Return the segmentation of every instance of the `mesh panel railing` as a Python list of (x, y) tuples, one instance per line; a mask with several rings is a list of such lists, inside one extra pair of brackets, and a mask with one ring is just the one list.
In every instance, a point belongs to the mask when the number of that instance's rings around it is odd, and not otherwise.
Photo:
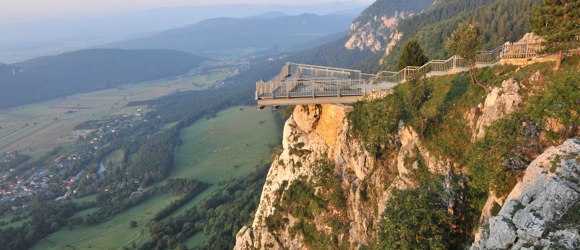
[(261, 81), (256, 84), (256, 99), (263, 99), (289, 98), (296, 97), (331, 97), (359, 95), (363, 95), (366, 91), (361, 85), (365, 84), (365, 81), (361, 79), (357, 80), (340, 80), (332, 79), (328, 80), (310, 79), (306, 80), (302, 79), (292, 79), (290, 80), (265, 82)]
[[(450, 71), (467, 67), (468, 61), (458, 56), (454, 56), (446, 60), (433, 60), (420, 67), (409, 66), (397, 72), (383, 71), (376, 74), (365, 74), (358, 70), (354, 70), (303, 64), (288, 63), (282, 70), (280, 75), (268, 82), (261, 81), (256, 84), (256, 99), (275, 98), (308, 97), (324, 96), (359, 95), (366, 93), (366, 89), (357, 85), (384, 83), (391, 83), (398, 84), (412, 78), (440, 73), (445, 74)], [(503, 59), (509, 59), (528, 58), (541, 56), (542, 45), (538, 43), (524, 44), (512, 44), (508, 43), (490, 51), (480, 51), (474, 60), (481, 67), (492, 65)]]
[(541, 44), (535, 43), (537, 44), (507, 44), (503, 46), (503, 50), (501, 56), (502, 59), (510, 59), (525, 58), (536, 57), (540, 55), (540, 52), (543, 48)]

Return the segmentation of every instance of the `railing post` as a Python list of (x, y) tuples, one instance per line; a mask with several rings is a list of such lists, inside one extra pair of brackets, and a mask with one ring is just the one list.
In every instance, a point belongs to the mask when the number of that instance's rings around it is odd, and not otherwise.
[(529, 44), (526, 43), (525, 48), (525, 58), (527, 59), (528, 58)]
[(453, 57), (453, 68), (454, 70), (457, 66), (457, 57), (455, 54)]

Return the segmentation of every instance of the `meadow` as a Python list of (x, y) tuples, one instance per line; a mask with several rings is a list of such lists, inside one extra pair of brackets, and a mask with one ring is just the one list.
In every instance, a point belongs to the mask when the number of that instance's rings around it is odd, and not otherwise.
[(250, 173), (260, 161), (268, 157), (271, 151), (270, 146), (277, 145), (277, 134), (271, 111), (260, 111), (255, 107), (232, 107), (218, 113), (217, 117), (209, 119), (204, 119), (182, 130), (180, 137), (183, 142), (176, 151), (175, 166), (169, 178), (176, 178), (182, 176), (190, 176), (205, 182), (216, 184), (220, 181)]

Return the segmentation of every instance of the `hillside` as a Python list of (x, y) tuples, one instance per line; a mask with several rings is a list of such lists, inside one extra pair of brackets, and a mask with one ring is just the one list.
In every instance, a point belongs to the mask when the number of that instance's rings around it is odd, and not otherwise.
[(120, 85), (177, 76), (187, 72), (207, 59), (179, 51), (161, 50), (129, 50), (96, 49), (78, 51), (55, 56), (43, 57), (16, 64), (0, 66), (0, 108), (4, 108), (67, 96), (72, 94), (92, 91), (114, 87)]
[(382, 61), (382, 69), (391, 70), (396, 65), (400, 50), (407, 40), (416, 38), (425, 50), (427, 56), (434, 59), (445, 58), (450, 56), (444, 48), (443, 44), (445, 40), (459, 23), (466, 21), (477, 24), (482, 30), (485, 48), (490, 50), (507, 42), (515, 42), (530, 30), (527, 17), (531, 10), (533, 5), (539, 3), (541, 0), (524, 0), (520, 1), (502, 0), (480, 0), (472, 1), (450, 0), (437, 1), (439, 2), (420, 14), (401, 21), (395, 28), (399, 35), (396, 39), (387, 39), (392, 48), (384, 53)]
[(405, 19), (413, 16), (427, 9), (435, 1), (429, 0), (413, 1), (412, 3), (408, 1), (398, 0), (381, 0), (375, 2), (359, 15), (350, 26), (349, 33), (334, 41), (309, 49), (291, 54), (289, 58), (290, 61), (302, 63), (361, 69), (366, 72), (375, 72), (379, 67), (379, 62), (388, 44), (388, 40), (398, 23)]
[(475, 240), (474, 249), (499, 249), (514, 246), (560, 247), (572, 250), (578, 246), (577, 204), (580, 196), (577, 178), (580, 172), (578, 139), (578, 118), (580, 89), (578, 89), (580, 57), (568, 58), (564, 68), (557, 72), (552, 71), (553, 62), (538, 63), (527, 66), (504, 65), (477, 70), (477, 77), (490, 89), (485, 91), (471, 82), (467, 73), (428, 78), (425, 82), (430, 90), (429, 99), (419, 107), (421, 116), (417, 116), (407, 103), (413, 95), (411, 83), (405, 83), (388, 92), (385, 97), (371, 97), (352, 106), (327, 104), (294, 107), (284, 129), (283, 147), (272, 162), (253, 223), (240, 229), (235, 249), (431, 249), (468, 249)]
[(216, 18), (203, 21), (190, 26), (163, 32), (151, 36), (108, 44), (104, 47), (130, 49), (174, 49), (216, 58), (229, 57), (240, 57), (262, 53), (273, 54), (301, 49), (310, 41), (310, 48), (319, 44), (318, 39), (340, 32), (345, 32), (354, 18), (355, 14), (337, 14), (320, 16), (312, 14), (305, 14), (294, 16), (278, 15), (263, 15), (246, 18)]
[(433, 0), (407, 1), (403, 0), (377, 0), (364, 11), (361, 14), (352, 24), (349, 34), (349, 40), (344, 46), (349, 49), (370, 50), (373, 52), (382, 52), (389, 49), (390, 40), (397, 40), (398, 35), (396, 31), (397, 24), (403, 20), (418, 14), (427, 9), (433, 4), (437, 2)]
[(393, 70), (405, 42), (413, 38), (418, 39), (428, 57), (435, 59), (445, 58), (450, 56), (443, 47), (443, 43), (459, 22), (466, 21), (476, 22), (481, 25), (485, 49), (492, 49), (507, 41), (516, 41), (530, 30), (526, 16), (532, 6), (540, 0), (513, 1), (509, 0), (486, 0), (466, 1), (456, 0), (422, 1), (410, 5), (408, 1), (390, 0), (377, 1), (366, 9), (352, 24), (348, 34), (334, 41), (309, 49), (291, 54), (288, 60), (294, 62), (361, 69), (365, 72), (371, 73), (381, 70)]

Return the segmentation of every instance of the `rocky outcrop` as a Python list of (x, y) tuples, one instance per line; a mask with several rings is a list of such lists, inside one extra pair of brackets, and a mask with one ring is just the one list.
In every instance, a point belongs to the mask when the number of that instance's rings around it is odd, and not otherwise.
[[(501, 87), (495, 87), (487, 96), (484, 103), (473, 109), (467, 114), (465, 116), (470, 123), (473, 129), (473, 134), (472, 138), (475, 140), (482, 138), (485, 134), (486, 128), (496, 121), (513, 112), (522, 101), (522, 97), (520, 94), (520, 86), (514, 79), (504, 80)], [(480, 114), (475, 122), (473, 122), (478, 112)]]
[[(296, 222), (291, 215), (286, 217), (288, 224), (285, 228), (277, 231), (269, 231), (266, 219), (274, 213), (277, 204), (286, 189), (297, 179), (312, 180), (315, 176), (317, 161), (321, 159), (327, 159), (334, 163), (336, 176), (341, 179), (343, 195), (347, 197), (347, 212), (350, 223), (348, 235), (344, 235), (345, 241), (351, 242), (368, 239), (371, 229), (368, 225), (370, 220), (375, 219), (368, 216), (376, 216), (373, 209), (356, 204), (360, 198), (358, 190), (362, 181), (371, 179), (370, 173), (375, 160), (362, 150), (360, 144), (348, 136), (348, 123), (345, 116), (353, 107), (338, 105), (312, 105), (296, 107), (294, 112), (285, 125), (283, 139), (283, 151), (272, 165), (268, 174), (255, 218), (251, 227), (242, 229), (237, 236), (236, 249), (263, 249), (267, 247), (275, 249), (289, 248), (294, 249), (304, 249), (304, 242), (300, 236), (292, 236), (289, 230)], [(325, 225), (317, 225), (322, 232)]]
[[(366, 22), (359, 21), (352, 24), (349, 33), (350, 37), (344, 46), (348, 49), (357, 49), (361, 50), (368, 49), (375, 53), (387, 48), (387, 44), (391, 44), (391, 48), (396, 44), (402, 35), (402, 33), (394, 32), (396, 26), (400, 20), (410, 17), (413, 13), (409, 13), (402, 11), (404, 12), (396, 12), (391, 16), (387, 15), (380, 17), (376, 16)], [(394, 36), (393, 34), (398, 34)]]
[[(545, 42), (545, 39), (533, 33), (527, 33), (519, 41), (511, 43), (507, 42), (503, 45), (505, 45), (504, 56), (509, 56), (513, 54), (516, 54), (521, 53), (521, 47), (516, 46), (519, 45), (528, 45), (528, 51), (533, 51), (534, 53), (539, 51), (543, 48), (542, 43)], [(517, 45), (515, 46), (509, 46), (511, 45)]]
[[(418, 163), (416, 159), (420, 157), (424, 162), (429, 172), (434, 173), (442, 174), (444, 175), (448, 173), (451, 166), (450, 162), (443, 161), (434, 156), (426, 149), (422, 145), (418, 134), (410, 127), (405, 125), (401, 122), (399, 125), (399, 131), (398, 135), (401, 146), (398, 151), (397, 158), (397, 168), (399, 175), (395, 180), (393, 187), (399, 189), (407, 189), (414, 186), (414, 180), (408, 178), (408, 175), (412, 169), (418, 167)], [(411, 162), (407, 162), (408, 159), (415, 159)]]
[(296, 181), (310, 181), (309, 185), (314, 185), (318, 193), (325, 193), (329, 187), (317, 186), (312, 180), (316, 179), (319, 166), (317, 162), (321, 159), (329, 160), (334, 166), (333, 180), (325, 179), (324, 182), (331, 183), (338, 181), (340, 185), (339, 191), (345, 202), (344, 211), (332, 211), (316, 215), (315, 220), (307, 223), (314, 223), (318, 231), (327, 232), (330, 236), (328, 220), (337, 217), (343, 218), (348, 229), (345, 233), (334, 234), (341, 243), (347, 243), (353, 248), (371, 243), (376, 236), (376, 226), (393, 189), (406, 189), (414, 186), (413, 180), (408, 179), (409, 168), (417, 167), (417, 157), (421, 157), (432, 172), (447, 173), (450, 164), (435, 158), (422, 146), (418, 135), (409, 127), (400, 124), (399, 135), (400, 149), (379, 164), (375, 164), (377, 159), (365, 151), (359, 141), (350, 135), (347, 115), (353, 108), (349, 106), (337, 105), (311, 105), (309, 106), (297, 106), (285, 125), (283, 139), (283, 151), (270, 168), (254, 220), (250, 227), (244, 227), (237, 235), (236, 249), (303, 249), (307, 247), (301, 235), (292, 232), (291, 228), (295, 226), (298, 220), (291, 214), (283, 214), (284, 226), (274, 229), (268, 227), (268, 218), (274, 215), (286, 190)]
[(577, 224), (569, 224), (565, 217), (572, 213), (578, 213), (580, 204), (580, 139), (570, 139), (558, 147), (551, 147), (538, 157), (529, 165), (521, 182), (511, 191), (498, 215), (491, 218), (488, 224), (480, 228), (476, 236), (476, 240), (471, 249), (503, 249), (510, 248), (514, 249), (529, 248), (555, 248), (576, 249), (580, 248), (580, 239), (579, 228)]
[(416, 14), (420, 13), (425, 9), (437, 2), (433, 0), (416, 0), (411, 3), (406, 0), (377, 0), (358, 17), (352, 24), (349, 33), (349, 38), (345, 45), (347, 49), (369, 50), (375, 53), (379, 52), (388, 54), (399, 41), (402, 37), (403, 33), (395, 31), (397, 26), (401, 20), (406, 19)]

